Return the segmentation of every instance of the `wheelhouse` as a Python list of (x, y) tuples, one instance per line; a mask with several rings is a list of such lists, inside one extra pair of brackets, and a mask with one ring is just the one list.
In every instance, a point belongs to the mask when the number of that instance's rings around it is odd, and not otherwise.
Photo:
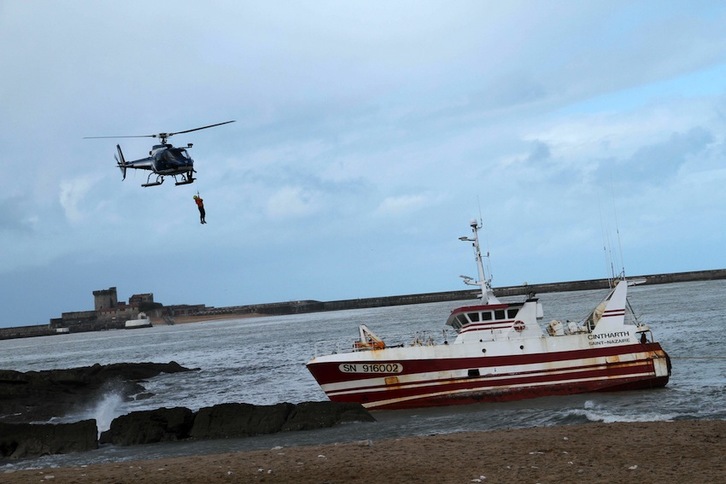
[(516, 319), (517, 314), (525, 303), (514, 303), (512, 304), (506, 304), (475, 306), (468, 306), (455, 309), (449, 317), (446, 324), (450, 326), (458, 333), (464, 328), (473, 324), (483, 327), (480, 329), (495, 329), (491, 326), (506, 323), (509, 327)]

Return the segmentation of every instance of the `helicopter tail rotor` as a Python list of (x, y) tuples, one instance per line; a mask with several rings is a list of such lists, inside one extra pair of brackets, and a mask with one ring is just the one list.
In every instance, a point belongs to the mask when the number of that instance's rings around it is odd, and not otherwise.
[(118, 156), (114, 156), (120, 169), (122, 173), (123, 177), (122, 179), (125, 180), (126, 174), (127, 165), (123, 154), (120, 145), (117, 144), (117, 148)]

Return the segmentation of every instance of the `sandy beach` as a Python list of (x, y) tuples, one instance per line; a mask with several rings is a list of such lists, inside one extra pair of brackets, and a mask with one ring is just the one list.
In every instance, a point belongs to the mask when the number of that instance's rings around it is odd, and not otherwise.
[(726, 482), (726, 421), (678, 421), (670, 422), (591, 424), (585, 425), (462, 433), (327, 445), (271, 449), (267, 450), (152, 460), (127, 461), (87, 466), (5, 472), (0, 477), (1, 482), (14, 483), (60, 482), (66, 483), (251, 482), (287, 483), (407, 482), (440, 483), (499, 482), (547, 483), (602, 482), (636, 482), (640, 483), (673, 482), (709, 483)]

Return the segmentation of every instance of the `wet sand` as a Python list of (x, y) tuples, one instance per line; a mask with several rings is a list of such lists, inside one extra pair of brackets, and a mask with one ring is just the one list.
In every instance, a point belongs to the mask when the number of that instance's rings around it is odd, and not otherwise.
[(0, 481), (8, 483), (54, 482), (71, 483), (249, 482), (288, 483), (385, 483), (390, 482), (445, 483), (498, 482), (547, 483), (677, 482), (710, 483), (726, 482), (726, 421), (679, 421), (667, 422), (597, 424), (450, 434), (326, 445), (277, 448), (269, 450), (151, 460), (130, 461), (75, 467), (7, 472), (0, 474)]

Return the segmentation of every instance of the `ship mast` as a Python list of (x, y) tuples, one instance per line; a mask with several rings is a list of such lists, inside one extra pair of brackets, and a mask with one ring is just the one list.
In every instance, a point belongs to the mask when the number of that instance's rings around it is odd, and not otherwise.
[[(488, 277), (484, 269), (483, 258), (481, 254), (479, 239), (478, 235), (478, 231), (483, 226), (474, 219), (469, 223), (474, 237), (459, 237), (459, 240), (464, 241), (471, 242), (474, 250), (478, 271), (479, 280), (475, 281), (470, 277), (466, 276), (461, 276), (465, 284), (470, 285), (479, 286), (481, 289), (480, 297), (483, 304), (501, 304), (494, 294), (491, 285), (491, 277)], [(488, 251), (486, 257), (490, 257)]]

